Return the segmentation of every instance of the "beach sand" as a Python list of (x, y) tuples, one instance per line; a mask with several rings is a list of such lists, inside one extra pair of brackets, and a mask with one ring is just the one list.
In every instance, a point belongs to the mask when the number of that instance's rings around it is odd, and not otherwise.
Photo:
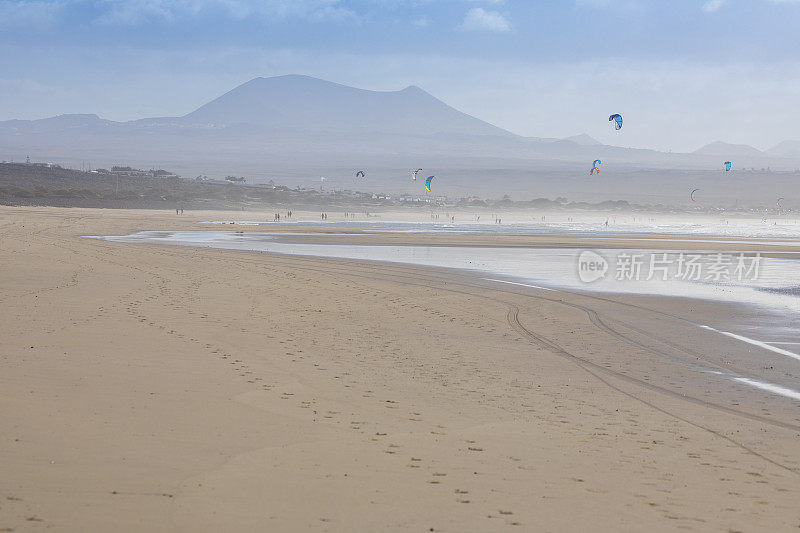
[[(788, 531), (800, 527), (800, 403), (692, 370), (692, 362), (786, 385), (797, 382), (798, 362), (689, 326), (677, 318), (703, 317), (712, 324), (737, 311), (716, 303), (638, 296), (600, 298), (492, 284), (473, 274), (408, 266), (94, 240), (82, 235), (122, 235), (141, 230), (200, 229), (197, 222), (224, 218), (218, 213), (191, 213), (177, 218), (173, 212), (0, 207), (0, 306), (0, 531), (301, 531), (661, 530)], [(446, 237), (406, 235), (386, 239), (417, 243)], [(461, 244), (486, 237), (445, 238)]]

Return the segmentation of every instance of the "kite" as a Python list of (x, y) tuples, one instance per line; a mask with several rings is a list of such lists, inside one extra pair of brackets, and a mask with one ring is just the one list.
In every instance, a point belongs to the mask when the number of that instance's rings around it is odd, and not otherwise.
[(724, 162), (726, 172), (731, 170), (732, 163), (729, 161)]
[(694, 198), (693, 194), (701, 189), (693, 189), (690, 194), (690, 197), (692, 201), (697, 201)]
[(417, 168), (417, 169), (413, 171), (412, 180), (415, 181), (417, 180), (417, 173), (423, 170), (422, 168)]
[(623, 124), (623, 119), (621, 115), (617, 114), (614, 114), (609, 117), (609, 121), (614, 121), (615, 123), (615, 128), (616, 130), (620, 130), (622, 128)]
[(431, 175), (433, 176), (429, 176), (426, 180), (426, 182), (425, 186), (428, 191), (431, 191), (430, 185), (435, 176)]
[(589, 171), (590, 175), (597, 173), (599, 173), (599, 169), (597, 166), (598, 164), (602, 164), (602, 161), (600, 160), (594, 160), (592, 169)]
[(779, 209), (783, 207), (780, 204), (780, 203), (784, 198), (782, 197), (777, 199), (776, 204)]
[(361, 177), (365, 178), (365, 172), (363, 170), (359, 170), (356, 174), (356, 177)]

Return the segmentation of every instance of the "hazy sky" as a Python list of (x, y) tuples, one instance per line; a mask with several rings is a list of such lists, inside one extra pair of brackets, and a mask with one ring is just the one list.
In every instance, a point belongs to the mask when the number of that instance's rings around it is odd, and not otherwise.
[[(611, 144), (688, 151), (715, 139), (767, 148), (785, 139), (800, 139), (800, 0), (125, 0), (84, 0), (38, 1), (0, 0), (0, 119), (39, 118), (64, 113), (96, 113), (108, 119), (125, 120), (151, 116), (182, 115), (250, 78), (293, 73), (306, 74), (367, 89), (392, 90), (416, 84), (457, 108), (524, 136), (561, 137), (585, 132)], [(607, 120), (610, 113), (623, 113), (626, 121), (622, 132), (613, 132)]]

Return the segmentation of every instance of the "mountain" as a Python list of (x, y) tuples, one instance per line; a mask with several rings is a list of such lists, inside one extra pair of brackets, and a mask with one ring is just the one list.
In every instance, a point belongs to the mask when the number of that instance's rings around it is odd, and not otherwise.
[(239, 86), (182, 118), (184, 123), (226, 126), (237, 124), (248, 124), (262, 128), (333, 132), (350, 132), (354, 131), (391, 133), (424, 134), (454, 133), (466, 135), (514, 136), (509, 132), (454, 109), (416, 86), (411, 86), (399, 91), (380, 92), (355, 88), (306, 76), (289, 75), (269, 78), (256, 78)]
[(565, 138), (563, 140), (572, 142), (579, 145), (584, 146), (599, 146), (603, 144), (587, 134), (583, 134), (577, 135)]
[[(509, 193), (525, 197), (562, 196), (593, 201), (624, 198), (660, 201), (671, 195), (684, 202), (686, 188), (712, 186), (720, 177), (720, 160), (733, 159), (738, 170), (792, 171), (799, 166), (800, 157), (763, 153), (751, 147), (714, 143), (691, 154), (661, 152), (604, 145), (585, 133), (564, 139), (522, 137), (457, 110), (414, 85), (398, 91), (371, 91), (304, 76), (293, 75), (250, 80), (184, 116), (147, 118), (126, 122), (109, 121), (95, 115), (65, 115), (39, 120), (13, 120), (0, 122), (0, 160), (53, 162), (72, 168), (84, 166), (109, 168), (113, 165), (168, 169), (188, 178), (200, 174), (218, 178), (228, 175), (246, 176), (249, 183), (270, 182), (292, 186), (319, 187), (324, 175), (326, 189), (360, 188), (380, 192), (419, 192), (419, 183), (407, 179), (410, 169), (421, 167), (437, 175), (437, 193), (494, 197)], [(734, 198), (752, 198), (755, 193), (774, 194), (753, 179), (742, 181), (742, 187), (753, 187), (752, 191), (725, 189)], [(794, 174), (781, 174), (780, 194), (788, 195), (798, 181)], [(594, 159), (603, 159), (602, 179), (587, 174)], [(367, 169), (369, 180), (355, 182), (354, 169)]]
[(0, 127), (20, 132), (65, 132), (71, 130), (104, 127), (114, 123), (111, 121), (105, 120), (94, 114), (65, 114), (48, 118), (36, 120), (13, 120), (0, 122)]
[(771, 148), (766, 151), (767, 154), (783, 157), (800, 157), (800, 140), (786, 140)]
[(751, 146), (746, 145), (731, 144), (717, 141), (704, 146), (694, 151), (694, 154), (702, 155), (728, 157), (739, 156), (752, 156), (763, 155), (763, 152)]

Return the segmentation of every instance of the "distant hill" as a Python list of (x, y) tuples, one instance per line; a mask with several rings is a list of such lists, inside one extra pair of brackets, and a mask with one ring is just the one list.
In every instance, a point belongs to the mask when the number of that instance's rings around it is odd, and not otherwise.
[(765, 151), (769, 154), (782, 157), (800, 157), (800, 140), (786, 140), (771, 148)]
[(570, 141), (576, 144), (583, 146), (598, 146), (603, 144), (586, 133), (578, 135), (564, 138), (563, 140)]
[(65, 114), (48, 118), (36, 120), (11, 120), (0, 123), (0, 128), (20, 132), (36, 133), (37, 132), (66, 132), (72, 130), (92, 128), (101, 128), (115, 123), (114, 122), (102, 119), (98, 116), (94, 114)]
[(727, 157), (744, 156), (750, 156), (763, 155), (763, 152), (749, 145), (744, 145), (732, 144), (721, 142), (715, 142), (704, 146), (693, 152), (694, 154), (703, 155)]
[(332, 132), (371, 132), (417, 134), (455, 133), (465, 135), (515, 136), (509, 132), (454, 109), (416, 86), (411, 86), (399, 91), (382, 92), (359, 89), (306, 76), (290, 75), (270, 78), (257, 78), (243, 84), (180, 119), (185, 123), (225, 126), (236, 124), (245, 124), (276, 130), (283, 129)]

